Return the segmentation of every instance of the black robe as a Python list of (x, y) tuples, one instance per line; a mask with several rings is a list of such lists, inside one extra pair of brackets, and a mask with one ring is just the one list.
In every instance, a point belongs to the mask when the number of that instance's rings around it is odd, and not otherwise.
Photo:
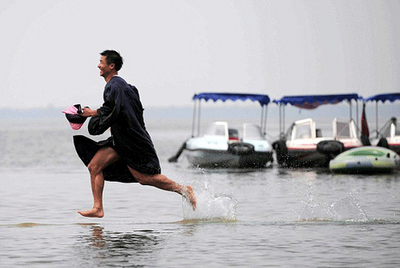
[(143, 109), (137, 88), (128, 84), (120, 76), (115, 76), (106, 84), (103, 97), (105, 102), (98, 110), (98, 115), (90, 119), (88, 128), (91, 135), (99, 135), (103, 133), (111, 126), (111, 131), (112, 137), (105, 141), (102, 141), (97, 143), (83, 136), (75, 136), (74, 141), (77, 151), (83, 162), (87, 165), (98, 149), (104, 146), (109, 146), (115, 149), (122, 159), (117, 162), (103, 171), (106, 180), (126, 182), (135, 182), (126, 165), (142, 173), (149, 174), (160, 174), (161, 170), (158, 158), (150, 136), (145, 127), (143, 116)]

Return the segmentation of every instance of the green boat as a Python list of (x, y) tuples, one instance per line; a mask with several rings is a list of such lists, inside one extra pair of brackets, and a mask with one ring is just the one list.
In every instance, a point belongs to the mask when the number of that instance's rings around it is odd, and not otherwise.
[(395, 152), (389, 149), (381, 147), (373, 146), (365, 146), (348, 150), (340, 154), (330, 161), (329, 166), (330, 170), (335, 173), (348, 174), (363, 174), (386, 173), (390, 173), (399, 168), (400, 166), (400, 156)]

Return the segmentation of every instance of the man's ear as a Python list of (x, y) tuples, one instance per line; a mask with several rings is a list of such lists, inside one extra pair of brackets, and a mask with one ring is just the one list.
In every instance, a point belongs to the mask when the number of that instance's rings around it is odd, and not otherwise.
[(109, 65), (110, 69), (115, 69), (115, 65), (116, 64), (112, 63)]

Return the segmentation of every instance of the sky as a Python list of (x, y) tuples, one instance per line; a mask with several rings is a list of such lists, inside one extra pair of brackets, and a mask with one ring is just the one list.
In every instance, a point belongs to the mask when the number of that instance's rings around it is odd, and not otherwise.
[(192, 105), (192, 95), (201, 92), (233, 92), (267, 94), (272, 99), (278, 99), (285, 95), (356, 93), (366, 97), (380, 93), (400, 92), (400, 1), (394, 0), (218, 0), (132, 0), (128, 1), (78, 0), (2, 0), (0, 4), (0, 47), (3, 52), (0, 73), (1, 89), (0, 108), (14, 108), (67, 107), (76, 103), (96, 107), (102, 104), (102, 94), (105, 83), (97, 67), (101, 50), (112, 49), (119, 51), (125, 60), (119, 75), (138, 88), (145, 107), (176, 107)]

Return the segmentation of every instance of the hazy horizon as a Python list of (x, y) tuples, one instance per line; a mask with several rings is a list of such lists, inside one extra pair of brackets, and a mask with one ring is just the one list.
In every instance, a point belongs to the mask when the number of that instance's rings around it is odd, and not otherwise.
[[(400, 1), (383, 0), (379, 1), (359, 0), (313, 0), (305, 1), (291, 0), (273, 1), (243, 0), (193, 1), (184, 0), (168, 1), (159, 0), (143, 1), (98, 1), (58, 0), (18, 1), (4, 0), (0, 6), (0, 29), (2, 40), (0, 47), (4, 53), (0, 73), (2, 97), (0, 101), (0, 108), (64, 107), (76, 103), (92, 106), (100, 105), (105, 82), (97, 68), (99, 53), (105, 49), (120, 50), (125, 62), (119, 74), (139, 89), (143, 103), (149, 107), (190, 106), (192, 94), (202, 92), (238, 92), (268, 94), (272, 99), (285, 95), (340, 94), (357, 92), (365, 97), (380, 93), (398, 92), (400, 87)], [(109, 23), (104, 18), (118, 13), (118, 18)]]

